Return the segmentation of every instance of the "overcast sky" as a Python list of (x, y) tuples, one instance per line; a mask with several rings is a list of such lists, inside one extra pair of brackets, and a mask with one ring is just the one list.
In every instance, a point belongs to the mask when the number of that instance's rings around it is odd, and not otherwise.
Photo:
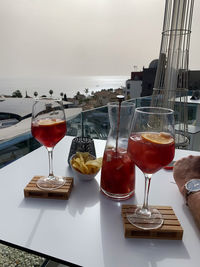
[[(152, 59), (158, 58), (159, 54), (164, 11), (165, 0), (0, 0), (0, 78), (19, 77), (50, 76), (81, 75), (129, 75), (136, 65), (138, 70), (141, 70), (143, 66), (147, 67)], [(200, 69), (200, 57), (199, 53), (200, 43), (199, 25), (200, 1), (196, 0), (194, 8), (190, 52), (190, 69)]]

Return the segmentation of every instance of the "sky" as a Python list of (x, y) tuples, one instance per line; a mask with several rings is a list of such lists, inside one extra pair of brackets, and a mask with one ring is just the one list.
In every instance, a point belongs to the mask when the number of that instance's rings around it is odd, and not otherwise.
[[(61, 77), (73, 75), (130, 75), (131, 71), (136, 70), (141, 70), (143, 66), (147, 67), (152, 60), (159, 57), (165, 2), (164, 0), (0, 0), (0, 79), (36, 77)], [(196, 0), (194, 8), (192, 29), (190, 51), (190, 58), (189, 69), (200, 69), (199, 51), (200, 43), (199, 25), (200, 1)]]

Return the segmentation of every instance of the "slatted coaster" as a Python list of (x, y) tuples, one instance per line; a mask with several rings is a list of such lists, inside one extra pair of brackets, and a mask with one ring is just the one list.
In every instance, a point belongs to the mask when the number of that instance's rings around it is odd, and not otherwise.
[(128, 213), (133, 213), (137, 207), (134, 205), (122, 205), (122, 214), (125, 238), (139, 238), (158, 239), (179, 240), (181, 240), (183, 235), (183, 230), (180, 223), (175, 214), (171, 206), (151, 206), (151, 208), (155, 208), (159, 210), (163, 217), (164, 221), (163, 225), (160, 228), (151, 230), (146, 230), (140, 229), (134, 226), (130, 223), (126, 217), (127, 212)]
[(66, 183), (61, 187), (57, 189), (53, 190), (43, 190), (37, 187), (36, 183), (37, 181), (41, 176), (34, 176), (24, 189), (24, 196), (30, 198), (40, 198), (57, 199), (66, 200), (69, 198), (73, 185), (73, 178), (71, 177), (65, 177), (66, 181)]

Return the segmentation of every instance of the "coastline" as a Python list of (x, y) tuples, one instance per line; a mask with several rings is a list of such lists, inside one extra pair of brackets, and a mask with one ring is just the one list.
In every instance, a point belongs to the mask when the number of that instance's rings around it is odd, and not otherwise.
[(0, 77), (0, 95), (11, 95), (16, 90), (20, 90), (25, 97), (26, 91), (28, 95), (32, 97), (35, 91), (37, 91), (39, 95), (49, 95), (49, 90), (52, 89), (55, 96), (60, 96), (61, 91), (68, 96), (66, 97), (73, 97), (77, 92), (84, 93), (87, 87), (90, 95), (92, 91), (96, 92), (105, 89), (109, 89), (111, 88), (116, 89), (125, 86), (126, 80), (130, 78), (129, 75), (113, 76), (115, 75), (105, 76), (101, 76), (72, 76), (50, 77), (28, 77), (22, 78), (18, 77), (6, 78)]

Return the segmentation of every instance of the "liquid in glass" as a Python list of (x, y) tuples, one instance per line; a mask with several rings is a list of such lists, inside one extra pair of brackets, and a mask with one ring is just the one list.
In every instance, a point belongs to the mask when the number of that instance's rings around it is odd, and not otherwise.
[(145, 173), (152, 174), (156, 172), (162, 168), (167, 165), (173, 160), (174, 156), (175, 147), (174, 138), (170, 134), (166, 133), (149, 132), (147, 133), (136, 133), (131, 135), (129, 139), (128, 148), (128, 152), (130, 156), (138, 167)]
[(114, 148), (106, 149), (104, 153), (102, 168), (101, 175), (101, 189), (104, 194), (115, 199), (125, 199), (129, 198), (134, 194), (135, 190), (135, 166), (129, 155), (125, 149), (119, 148), (117, 152)]
[(46, 119), (41, 119), (37, 120), (32, 123), (32, 135), (42, 144), (47, 147), (53, 147), (65, 136), (66, 130), (66, 121), (59, 119), (54, 119), (48, 118)]

